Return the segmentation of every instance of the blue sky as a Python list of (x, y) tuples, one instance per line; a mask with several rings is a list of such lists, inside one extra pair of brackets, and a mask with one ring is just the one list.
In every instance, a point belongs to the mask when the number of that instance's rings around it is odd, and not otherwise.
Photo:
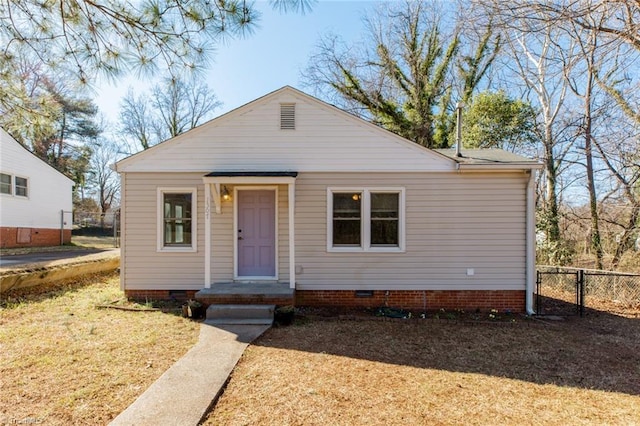
[[(307, 65), (310, 56), (321, 35), (331, 32), (338, 34), (348, 42), (359, 40), (364, 32), (363, 16), (365, 12), (374, 8), (377, 3), (369, 1), (348, 1), (320, 0), (314, 7), (313, 12), (303, 15), (294, 13), (282, 14), (271, 9), (266, 2), (257, 2), (256, 6), (262, 14), (259, 26), (254, 33), (243, 39), (236, 39), (217, 46), (212, 65), (203, 73), (209, 86), (224, 105), (215, 111), (216, 116), (231, 110), (285, 85), (301, 88), (300, 73)], [(97, 87), (96, 103), (107, 119), (115, 125), (117, 119), (120, 99), (131, 85), (137, 91), (147, 86), (144, 81), (129, 78), (116, 83), (105, 83)]]

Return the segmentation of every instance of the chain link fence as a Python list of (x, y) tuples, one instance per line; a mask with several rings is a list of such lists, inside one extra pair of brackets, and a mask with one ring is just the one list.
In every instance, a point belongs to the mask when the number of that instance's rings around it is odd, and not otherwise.
[(535, 302), (535, 310), (538, 315), (566, 315), (579, 313), (579, 307), (578, 278), (577, 271), (542, 269), (538, 268), (537, 275)]
[(640, 308), (640, 274), (562, 267), (539, 266), (537, 275), (536, 312), (541, 315), (550, 314), (561, 315), (578, 314), (583, 315), (586, 308), (605, 311)]
[(78, 236), (100, 237), (113, 238), (115, 247), (119, 247), (120, 233), (120, 209), (109, 211), (103, 214), (92, 211), (75, 210), (73, 213), (73, 229), (72, 234)]

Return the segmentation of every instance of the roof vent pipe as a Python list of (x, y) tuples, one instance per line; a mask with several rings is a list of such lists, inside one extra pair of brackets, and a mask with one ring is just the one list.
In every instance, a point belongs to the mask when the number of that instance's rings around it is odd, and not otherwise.
[(462, 157), (461, 151), (462, 147), (462, 110), (465, 105), (461, 102), (456, 103), (456, 157)]

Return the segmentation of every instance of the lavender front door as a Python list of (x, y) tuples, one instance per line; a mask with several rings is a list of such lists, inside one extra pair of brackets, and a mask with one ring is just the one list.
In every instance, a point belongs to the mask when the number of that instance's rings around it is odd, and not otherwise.
[(238, 215), (237, 224), (237, 278), (276, 278), (276, 225), (275, 190), (239, 190), (237, 200)]

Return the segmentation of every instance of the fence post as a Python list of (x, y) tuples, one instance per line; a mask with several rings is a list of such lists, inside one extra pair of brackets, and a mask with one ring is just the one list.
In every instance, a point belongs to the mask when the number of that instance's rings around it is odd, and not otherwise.
[(537, 315), (541, 315), (540, 303), (541, 305), (541, 290), (542, 274), (540, 271), (536, 271), (536, 304), (535, 311)]
[(64, 211), (62, 208), (60, 211), (60, 244), (61, 246), (64, 245)]
[(119, 214), (118, 214), (114, 212), (113, 217), (113, 229), (114, 247), (119, 247), (118, 236), (118, 232), (120, 224), (119, 223)]
[(582, 317), (584, 316), (585, 302), (584, 298), (585, 296), (585, 277), (584, 270), (579, 270), (577, 274), (577, 280), (578, 304), (577, 308), (580, 315)]

